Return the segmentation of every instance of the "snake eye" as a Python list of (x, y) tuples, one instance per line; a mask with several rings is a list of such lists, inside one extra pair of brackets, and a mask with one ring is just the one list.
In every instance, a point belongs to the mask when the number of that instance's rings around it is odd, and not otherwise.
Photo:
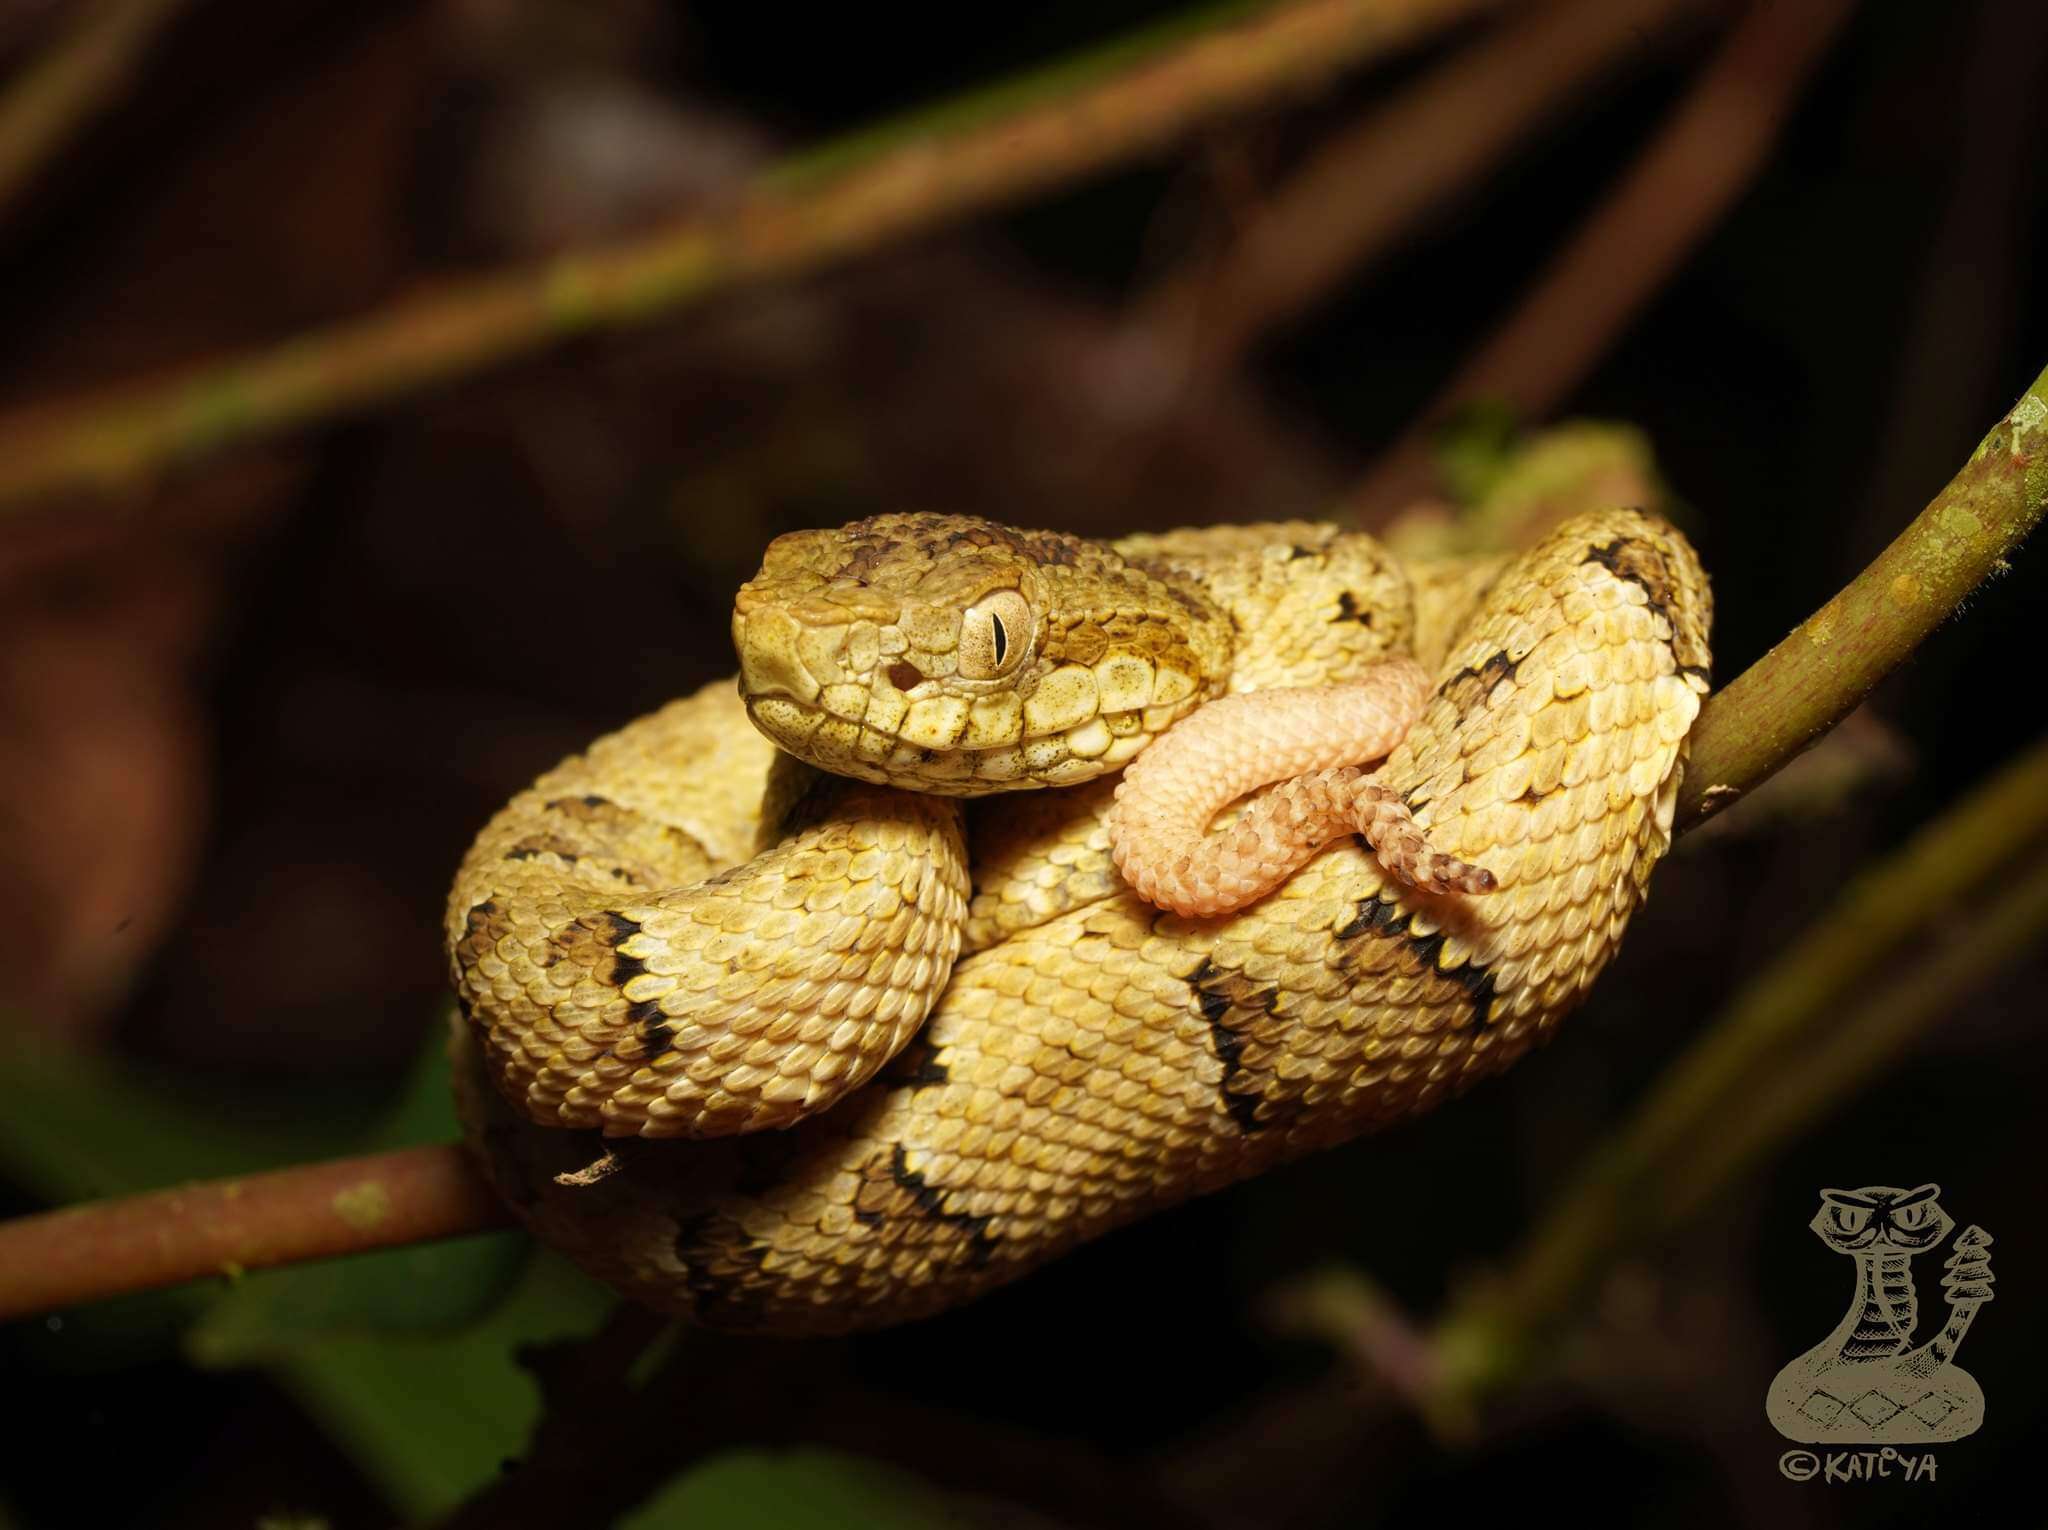
[(958, 646), (958, 675), (967, 680), (1001, 679), (1019, 665), (1034, 636), (1034, 617), (1028, 602), (1014, 588), (992, 591), (968, 609), (963, 617)]

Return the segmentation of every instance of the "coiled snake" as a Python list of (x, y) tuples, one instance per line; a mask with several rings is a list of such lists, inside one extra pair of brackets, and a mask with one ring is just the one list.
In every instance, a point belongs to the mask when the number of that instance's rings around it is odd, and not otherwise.
[[(1690, 546), (1654, 516), (1616, 509), (1572, 518), (1524, 554), (1404, 568), (1369, 535), (1308, 523), (1218, 528), (1098, 543), (959, 517), (902, 515), (778, 539), (735, 604), (741, 674), (640, 719), (544, 776), (487, 825), (458, 872), (448, 912), (464, 1125), (499, 1187), (537, 1234), (634, 1297), (720, 1326), (797, 1335), (873, 1327), (933, 1312), (985, 1291), (1120, 1223), (1429, 1108), (1521, 1056), (1574, 1006), (1612, 954), (1670, 834), (1687, 732), (1707, 687), (1709, 591)], [(1327, 684), (1402, 655), (1433, 675), (1412, 728), (1367, 781), (1446, 863), (1484, 866), (1485, 895), (1417, 891), (1348, 834), (1248, 908), (1206, 919), (1161, 912), (1118, 876), (1105, 824), (1120, 768), (1188, 712), (1222, 694)]]

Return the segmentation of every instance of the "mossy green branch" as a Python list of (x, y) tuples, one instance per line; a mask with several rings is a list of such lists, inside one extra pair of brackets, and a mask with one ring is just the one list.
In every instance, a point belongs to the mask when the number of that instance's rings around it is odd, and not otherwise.
[(1678, 811), (1680, 826), (1689, 826), (1728, 806), (1826, 733), (2012, 555), (2048, 509), (2048, 370), (2044, 372), (1980, 444), (1965, 466), (1890, 546), (1848, 585), (1755, 664), (1708, 701), (1696, 726)]
[(384, 402), (596, 329), (648, 323), (746, 283), (801, 273), (1159, 148), (1201, 121), (1315, 87), (1347, 67), (1498, 2), (1494, 0), (1293, 0), (1252, 9), (1238, 4), (1022, 77), (798, 156), (756, 178), (723, 211), (685, 220), (642, 237), (448, 285), (339, 325), (150, 381), (24, 409), (0, 420), (0, 510), (67, 493), (135, 487), (170, 467), (225, 447)]

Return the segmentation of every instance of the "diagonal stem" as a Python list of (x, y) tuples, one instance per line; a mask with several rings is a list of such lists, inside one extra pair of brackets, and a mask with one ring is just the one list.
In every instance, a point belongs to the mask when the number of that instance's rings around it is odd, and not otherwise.
[(1851, 0), (1755, 0), (1698, 79), (1618, 183), (1499, 329), (1464, 365), (1350, 497), (1366, 524), (1435, 490), (1432, 438), (1447, 418), (1477, 402), (1502, 402), (1522, 418), (1544, 418), (1580, 383), (1753, 180), (1806, 81), (1852, 9)]
[(1970, 591), (2000, 571), (2048, 510), (2048, 370), (2044, 370), (2002, 420), (1987, 435), (1960, 472), (1889, 546), (1842, 591), (1707, 703), (1696, 726), (1678, 812), (1681, 825), (1698, 823), (1731, 803), (1824, 735), (1961, 604)]
[(1235, 3), (803, 154), (750, 182), (731, 207), (632, 240), (480, 276), (397, 301), (376, 313), (162, 377), (24, 409), (0, 418), (0, 511), (58, 495), (133, 487), (169, 467), (230, 446), (382, 403), (596, 329), (648, 323), (745, 284), (807, 271), (1155, 150), (1200, 122), (1319, 86), (1344, 68), (1413, 40), (1498, 0), (1295, 0), (1253, 9)]
[[(1454, 1412), (1525, 1371), (1605, 1269), (1626, 1250), (1677, 1226), (1741, 1172), (1861, 1084), (1923, 1027), (1951, 1011), (1957, 998), (2038, 940), (2048, 917), (2048, 741), (2043, 741), (1861, 878), (1832, 910), (1753, 980), (1664, 1077), (1544, 1219), (1500, 1277), (1455, 1306), (1435, 1330), (1437, 1403)], [(1900, 971), (1886, 971), (1889, 953), (1919, 951)]]
[(50, 162), (121, 86), (158, 33), (187, 0), (98, 0), (49, 52), (27, 64), (0, 99), (0, 218), (9, 213)]

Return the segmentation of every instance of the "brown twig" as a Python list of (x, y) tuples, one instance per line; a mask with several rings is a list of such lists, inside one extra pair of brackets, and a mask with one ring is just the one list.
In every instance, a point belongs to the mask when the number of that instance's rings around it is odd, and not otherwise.
[(223, 447), (380, 403), (594, 329), (645, 323), (744, 284), (806, 271), (1156, 149), (1200, 121), (1315, 87), (1345, 67), (1472, 13), (1498, 0), (1293, 0), (1245, 14), (1239, 9), (1113, 46), (805, 154), (757, 178), (727, 211), (674, 224), (641, 238), (484, 276), (396, 302), (375, 314), (161, 378), (25, 409), (0, 420), (0, 509), (67, 492), (117, 489)]
[(0, 218), (4, 218), (52, 157), (119, 88), (165, 23), (182, 7), (186, 0), (98, 0), (52, 49), (25, 67), (0, 100)]
[(1228, 248), (1174, 273), (1137, 305), (1131, 327), (1191, 369), (1215, 373), (1230, 367), (1263, 334), (1303, 312), (1339, 282), (1356, 275), (1606, 71), (1649, 44), (1659, 31), (1698, 7), (1698, 0), (1567, 0), (1534, 8), (1453, 57), (1416, 85), (1321, 147), (1262, 203)]
[(489, 1230), (511, 1218), (459, 1146), (435, 1145), (322, 1163), (58, 1210), (0, 1223), (0, 1320), (195, 1279)]
[(1431, 445), (1435, 432), (1455, 411), (1478, 401), (1501, 402), (1528, 419), (1545, 416), (1580, 383), (1637, 313), (1664, 284), (1757, 173), (1804, 82), (1850, 11), (1854, 0), (1758, 0), (1612, 193), (1545, 272), (1510, 318), (1453, 378), (1397, 444), (1354, 490), (1353, 503), (1368, 522), (1430, 492), (1434, 480)]

